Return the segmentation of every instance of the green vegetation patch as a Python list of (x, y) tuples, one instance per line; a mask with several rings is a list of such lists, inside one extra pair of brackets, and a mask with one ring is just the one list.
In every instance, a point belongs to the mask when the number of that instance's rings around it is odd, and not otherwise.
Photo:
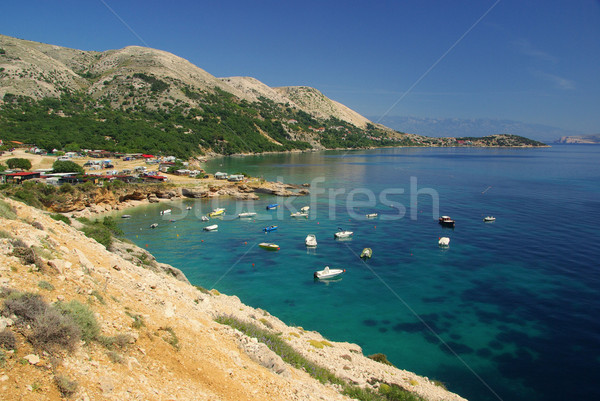
[(369, 389), (364, 389), (346, 382), (342, 379), (336, 376), (328, 370), (308, 360), (287, 343), (278, 335), (274, 334), (251, 323), (242, 321), (232, 316), (221, 316), (215, 319), (219, 323), (227, 325), (240, 331), (249, 337), (254, 338), (268, 346), (268, 348), (277, 354), (287, 363), (298, 369), (304, 370), (316, 379), (323, 383), (327, 383), (336, 384), (342, 387), (342, 394), (363, 401), (424, 401), (422, 398), (393, 384), (380, 383), (380, 392)]

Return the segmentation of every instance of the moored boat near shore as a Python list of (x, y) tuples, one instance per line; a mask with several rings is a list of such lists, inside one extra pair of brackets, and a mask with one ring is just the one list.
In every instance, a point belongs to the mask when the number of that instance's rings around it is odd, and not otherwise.
[(218, 229), (218, 225), (214, 224), (216, 225), (212, 225), (204, 227), (204, 230), (207, 231), (213, 231)]
[(208, 214), (209, 217), (214, 217), (222, 215), (225, 213), (225, 209), (223, 208), (217, 208)]
[(273, 225), (271, 226), (270, 226), (263, 228), (264, 233), (265, 232), (269, 232), (277, 230), (278, 226), (274, 225)]

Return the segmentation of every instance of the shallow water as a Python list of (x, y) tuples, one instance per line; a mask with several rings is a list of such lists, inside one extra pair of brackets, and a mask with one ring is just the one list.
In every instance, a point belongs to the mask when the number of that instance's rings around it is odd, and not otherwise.
[[(166, 204), (151, 205), (126, 212), (133, 218), (119, 221), (128, 238), (153, 253), (158, 260), (181, 268), (192, 283), (239, 296), (244, 303), (267, 310), (289, 324), (316, 331), (333, 340), (359, 343), (367, 354), (382, 352), (397, 366), (445, 382), (449, 389), (473, 400), (600, 400), (600, 298), (600, 267), (596, 223), (600, 217), (600, 146), (556, 146), (545, 149), (391, 149), (345, 152), (327, 152), (216, 159), (210, 162), (207, 171), (245, 172), (252, 175), (297, 184), (312, 183), (311, 196), (292, 199), (263, 196), (255, 202), (185, 200), (168, 204), (172, 215), (159, 216)], [(313, 281), (313, 272), (327, 266), (347, 269), (341, 279), (326, 283)], [(204, 223), (199, 218), (214, 207), (226, 207), (227, 216)], [(311, 207), (310, 219), (290, 218), (290, 212), (307, 204)], [(437, 222), (438, 215), (449, 215), (457, 221), (455, 229), (443, 229)], [(351, 240), (333, 240), (338, 227), (355, 232)], [(316, 234), (318, 247), (307, 251), (303, 241), (308, 233)], [(282, 250), (270, 253), (258, 247), (258, 242), (276, 242)], [(231, 218), (246, 209), (258, 212), (254, 219)], [(364, 247), (373, 248), (373, 258), (363, 262), (358, 256)], [(449, 249), (439, 248), (437, 242), (442, 235), (451, 238)], [(208, 224), (219, 224), (218, 232), (201, 231)], [(262, 227), (277, 224), (279, 230), (265, 234)], [(283, 207), (267, 212), (265, 205), (279, 202)], [(494, 223), (483, 223), (486, 214), (498, 218)], [(365, 213), (379, 213), (377, 219), (365, 219)], [(152, 230), (147, 227), (156, 222), (159, 226)]]

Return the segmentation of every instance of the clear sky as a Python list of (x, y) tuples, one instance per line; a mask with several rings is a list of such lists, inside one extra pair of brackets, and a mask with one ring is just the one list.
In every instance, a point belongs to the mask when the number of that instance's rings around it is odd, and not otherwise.
[(589, 134), (600, 133), (600, 0), (480, 0), (296, 1), (88, 0), (6, 0), (0, 10), (0, 34), (78, 49), (100, 51), (138, 45), (165, 50), (182, 57), (216, 76), (252, 76), (270, 86), (308, 85), (366, 116), (410, 116), (436, 118), (492, 118), (544, 124)]

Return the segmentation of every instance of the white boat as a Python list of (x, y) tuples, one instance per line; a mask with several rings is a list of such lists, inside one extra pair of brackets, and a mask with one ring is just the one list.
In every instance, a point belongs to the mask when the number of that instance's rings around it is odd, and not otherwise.
[(272, 243), (260, 243), (259, 246), (260, 247), (266, 250), (275, 251), (279, 250), (280, 249), (279, 245)]
[(366, 218), (375, 218), (379, 215), (376, 213), (370, 213), (372, 214), (368, 214), (367, 213)]
[(192, 206), (188, 206), (187, 205), (186, 210), (191, 210), (192, 208)]
[(446, 237), (441, 237), (438, 242), (439, 246), (443, 247), (447, 247), (449, 246), (450, 238)]
[(207, 216), (202, 216), (201, 219), (203, 221), (208, 221), (211, 219)]
[(160, 212), (161, 215), (169, 214), (173, 211), (171, 209), (167, 209)]
[(218, 229), (218, 225), (214, 224), (216, 225), (212, 225), (204, 227), (204, 230), (207, 231), (213, 231)]
[(301, 212), (306, 212), (304, 213), (308, 212), (309, 208), (310, 210), (310, 206), (305, 206), (300, 209)]
[(150, 228), (153, 229), (157, 227), (158, 225), (158, 223), (154, 223), (150, 225)]
[(308, 218), (308, 213), (298, 212), (296, 212), (291, 214), (291, 217), (304, 217)]
[(346, 271), (343, 269), (330, 269), (328, 265), (322, 270), (314, 272), (314, 278), (317, 279), (327, 279), (334, 278), (343, 274)]
[(341, 228), (338, 229), (341, 231), (336, 232), (334, 235), (335, 238), (348, 238), (352, 236), (354, 232), (350, 231), (344, 230)]
[(485, 222), (493, 222), (497, 219), (495, 217), (491, 216), (487, 216), (482, 220)]
[(317, 246), (317, 242), (316, 237), (314, 234), (308, 234), (305, 240), (305, 243), (307, 247), (315, 247)]
[(120, 217), (126, 219), (128, 218), (131, 218), (131, 215), (125, 214)]
[(239, 218), (245, 218), (254, 216), (257, 214), (254, 212), (243, 212), (238, 215)]

